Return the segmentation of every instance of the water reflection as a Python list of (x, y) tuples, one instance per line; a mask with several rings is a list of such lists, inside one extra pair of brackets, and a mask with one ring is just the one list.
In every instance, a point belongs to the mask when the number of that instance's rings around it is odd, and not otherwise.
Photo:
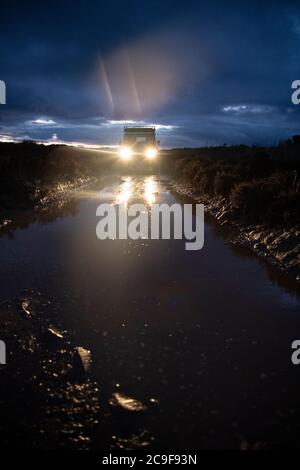
[(156, 200), (157, 188), (156, 182), (154, 181), (153, 177), (148, 177), (150, 178), (146, 178), (144, 182), (145, 190), (144, 197), (146, 201), (149, 205), (154, 204)]
[(128, 177), (122, 182), (120, 186), (118, 196), (117, 194), (116, 203), (119, 204), (123, 204), (127, 205), (128, 201), (129, 201), (133, 194), (133, 183), (132, 178)]
[(153, 177), (147, 177), (142, 180), (140, 179), (134, 179), (130, 177), (125, 177), (127, 178), (123, 179), (117, 190), (116, 203), (119, 204), (123, 204), (127, 205), (130, 200), (140, 200), (149, 205), (156, 203), (157, 187), (157, 183)]
[(12, 214), (8, 213), (7, 217), (10, 222), (0, 228), (0, 237), (5, 236), (12, 240), (14, 239), (14, 232), (19, 229), (24, 230), (28, 229), (33, 224), (41, 224), (46, 225), (60, 218), (65, 219), (69, 217), (76, 217), (79, 212), (79, 200), (75, 198), (60, 205), (56, 204), (53, 204), (48, 207), (46, 211), (42, 210), (30, 211), (24, 211), (12, 212)]

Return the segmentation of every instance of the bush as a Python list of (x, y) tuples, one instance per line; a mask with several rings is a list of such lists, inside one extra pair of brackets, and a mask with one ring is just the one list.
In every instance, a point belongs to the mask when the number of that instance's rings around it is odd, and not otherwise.
[(281, 192), (276, 200), (272, 206), (270, 213), (270, 219), (275, 222), (279, 222), (283, 220), (290, 225), (296, 225), (300, 223), (300, 192), (292, 190), (288, 192)]
[(265, 210), (272, 202), (273, 198), (273, 187), (268, 180), (259, 180), (258, 181), (246, 182), (241, 183), (236, 185), (230, 194), (230, 198), (233, 208), (251, 211), (261, 212)]
[(214, 183), (214, 190), (215, 194), (224, 196), (228, 196), (233, 189), (235, 184), (236, 184), (237, 178), (233, 173), (219, 173), (215, 176)]

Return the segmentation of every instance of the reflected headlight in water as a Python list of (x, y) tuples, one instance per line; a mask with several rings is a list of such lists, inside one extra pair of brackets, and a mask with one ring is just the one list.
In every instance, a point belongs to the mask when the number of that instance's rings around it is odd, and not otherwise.
[(122, 157), (123, 160), (129, 160), (131, 158), (132, 154), (132, 152), (130, 148), (128, 147), (122, 147), (119, 152), (121, 157)]
[(119, 193), (117, 196), (116, 200), (118, 204), (127, 204), (127, 203), (131, 197), (133, 192), (133, 184), (131, 178), (126, 178), (126, 179), (121, 185), (119, 189)]
[(147, 178), (144, 183), (145, 189), (144, 197), (146, 201), (148, 204), (152, 204), (155, 203), (156, 196), (155, 198), (155, 196), (157, 191), (156, 189), (156, 185), (152, 178)]
[(157, 149), (152, 147), (148, 147), (150, 148), (147, 148), (145, 154), (148, 159), (152, 159), (156, 157), (157, 155)]

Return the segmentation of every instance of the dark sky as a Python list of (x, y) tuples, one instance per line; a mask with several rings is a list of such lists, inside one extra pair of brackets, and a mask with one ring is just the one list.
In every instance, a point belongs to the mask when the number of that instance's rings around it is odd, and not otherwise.
[(299, 108), (291, 104), (291, 82), (300, 78), (300, 1), (206, 1), (138, 1), (63, 0), (59, 1), (6, 2), (1, 4), (0, 57), (0, 79), (7, 83), (7, 105), (0, 105), (0, 138), (26, 138), (116, 145), (121, 136), (124, 121), (157, 125), (162, 146), (194, 146), (210, 144), (237, 143), (257, 144), (272, 143), (300, 132)]

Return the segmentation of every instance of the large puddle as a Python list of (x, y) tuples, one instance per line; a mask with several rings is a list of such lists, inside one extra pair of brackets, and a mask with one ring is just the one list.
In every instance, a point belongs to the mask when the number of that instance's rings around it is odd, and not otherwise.
[[(125, 448), (148, 447), (166, 449), (193, 449), (227, 447), (258, 448), (296, 445), (300, 437), (300, 406), (298, 396), (300, 368), (291, 364), (291, 343), (300, 337), (300, 296), (293, 282), (246, 251), (231, 247), (224, 232), (212, 221), (206, 220), (204, 249), (197, 251), (185, 251), (184, 240), (99, 240), (96, 236), (96, 209), (100, 202), (143, 202), (149, 205), (162, 202), (172, 204), (180, 199), (155, 177), (125, 177), (121, 179), (80, 194), (69, 205), (40, 216), (21, 214), (9, 230), (0, 237), (0, 300), (13, 299), (3, 315), (9, 327), (9, 310), (20, 316), (19, 335), (26, 329), (26, 345), (16, 337), (11, 339), (0, 333), (6, 339), (9, 356), (5, 369), (0, 369), (1, 388), (0, 401), (2, 436), (7, 445), (52, 447)], [(64, 344), (49, 347), (47, 336), (36, 339), (37, 328), (44, 328), (45, 317), (52, 336), (64, 335)], [(76, 365), (79, 359), (86, 370), (80, 371)], [(24, 350), (24, 368), (22, 361), (18, 347)], [(19, 304), (20, 312), (16, 313), (14, 303)], [(18, 393), (11, 390), (18, 386)], [(33, 438), (24, 435), (30, 432)]]

